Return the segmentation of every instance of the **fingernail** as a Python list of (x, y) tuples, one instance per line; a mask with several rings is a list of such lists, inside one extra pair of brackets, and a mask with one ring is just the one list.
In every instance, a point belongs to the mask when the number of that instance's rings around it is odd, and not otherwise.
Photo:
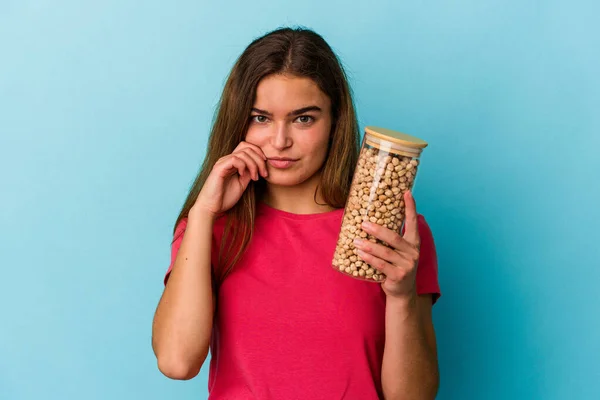
[(362, 239), (356, 238), (354, 240), (354, 245), (357, 247), (361, 247), (363, 243)]
[(372, 227), (372, 223), (368, 221), (363, 221), (362, 226), (363, 228), (370, 229)]

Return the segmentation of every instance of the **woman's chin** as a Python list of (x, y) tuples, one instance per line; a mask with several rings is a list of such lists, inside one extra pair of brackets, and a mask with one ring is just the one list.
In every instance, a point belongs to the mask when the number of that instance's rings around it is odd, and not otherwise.
[(304, 182), (305, 178), (297, 174), (284, 172), (285, 173), (277, 172), (272, 173), (270, 172), (268, 177), (264, 178), (269, 185), (282, 186), (295, 186), (300, 184)]

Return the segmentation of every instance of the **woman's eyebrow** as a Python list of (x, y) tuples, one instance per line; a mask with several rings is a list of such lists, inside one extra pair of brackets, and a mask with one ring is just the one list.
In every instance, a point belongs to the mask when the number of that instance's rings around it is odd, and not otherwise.
[(313, 105), (313, 106), (304, 107), (293, 111), (288, 114), (288, 116), (297, 116), (303, 114), (307, 112), (313, 111), (320, 112), (322, 111), (320, 107), (316, 106)]
[[(312, 105), (314, 106), (309, 106), (305, 107), (292, 111), (287, 115), (290, 116), (297, 116), (311, 111), (320, 112), (323, 110), (320, 107), (316, 106)], [(256, 108), (252, 108), (252, 111), (256, 113), (265, 115), (271, 117), (272, 115), (270, 112)]]

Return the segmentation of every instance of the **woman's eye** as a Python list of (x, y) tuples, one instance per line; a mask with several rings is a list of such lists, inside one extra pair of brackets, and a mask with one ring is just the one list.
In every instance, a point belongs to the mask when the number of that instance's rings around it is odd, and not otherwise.
[(268, 118), (262, 115), (254, 115), (256, 116), (252, 116), (253, 121), (259, 123), (263, 123), (267, 122)]
[(310, 116), (305, 115), (303, 116), (299, 116), (297, 119), (300, 123), (304, 124), (308, 124), (313, 122), (314, 120), (314, 118)]

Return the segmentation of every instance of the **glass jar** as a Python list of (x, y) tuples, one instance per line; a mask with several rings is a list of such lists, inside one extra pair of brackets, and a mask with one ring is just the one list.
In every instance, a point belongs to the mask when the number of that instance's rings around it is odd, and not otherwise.
[(332, 263), (333, 268), (351, 277), (372, 282), (383, 282), (385, 275), (371, 266), (359, 257), (353, 243), (354, 237), (359, 237), (375, 243), (386, 244), (362, 230), (361, 223), (367, 220), (401, 233), (405, 217), (404, 193), (413, 188), (420, 163), (421, 152), (429, 144), (418, 138), (402, 133), (379, 127), (366, 127), (357, 165), (355, 169), (348, 199), (345, 206), (344, 214)]

